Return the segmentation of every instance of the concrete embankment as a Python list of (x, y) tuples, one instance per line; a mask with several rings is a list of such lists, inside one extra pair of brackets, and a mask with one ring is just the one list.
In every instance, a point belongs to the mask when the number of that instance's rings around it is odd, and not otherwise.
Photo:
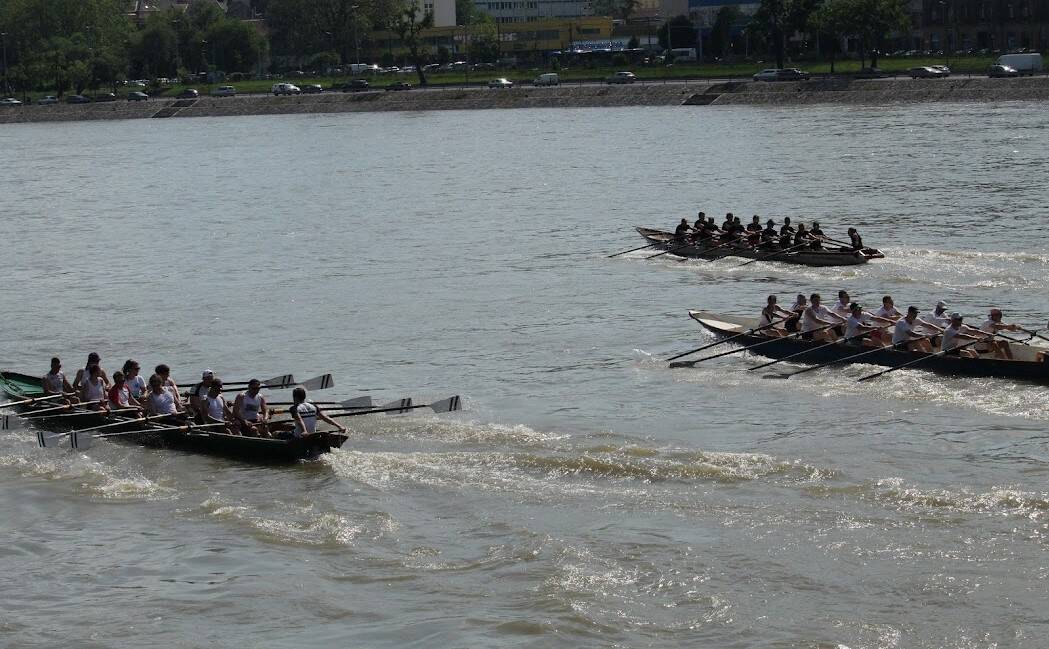
[(969, 78), (959, 77), (946, 79), (904, 79), (860, 80), (833, 78), (787, 83), (723, 82), (651, 83), (621, 86), (585, 85), (542, 88), (520, 87), (509, 90), (490, 90), (483, 88), (463, 88), (392, 92), (334, 93), (294, 96), (249, 95), (230, 98), (203, 98), (196, 100), (160, 100), (73, 105), (7, 107), (0, 109), (0, 123), (185, 117), (339, 113), (343, 112), (461, 110), (471, 109), (736, 105), (808, 105), (825, 103), (859, 105), (930, 102), (1049, 101), (1049, 77), (1007, 79)]

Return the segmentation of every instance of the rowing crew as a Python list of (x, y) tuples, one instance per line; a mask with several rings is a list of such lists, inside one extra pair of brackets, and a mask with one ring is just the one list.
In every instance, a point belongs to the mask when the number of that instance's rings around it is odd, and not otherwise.
[[(695, 224), (689, 224), (688, 220), (683, 217), (673, 233), (675, 241), (683, 244), (700, 242), (711, 246), (726, 245), (731, 243), (756, 249), (778, 250), (807, 248), (813, 250), (823, 250), (823, 241), (834, 241), (826, 237), (818, 222), (814, 222), (808, 230), (803, 223), (798, 223), (797, 230), (792, 226), (790, 217), (785, 217), (782, 226), (777, 230), (775, 221), (769, 218), (763, 228), (758, 215), (753, 215), (752, 222), (744, 227), (739, 218), (730, 213), (726, 214), (725, 220), (720, 227), (716, 225), (713, 217), (706, 217), (705, 212), (699, 212)], [(850, 251), (862, 251), (864, 247), (862, 239), (856, 228), (848, 228), (848, 234), (850, 241), (848, 246), (844, 246), (839, 250)]]
[[(1018, 325), (1004, 323), (1001, 309), (991, 309), (986, 321), (978, 329), (964, 324), (964, 317), (958, 312), (948, 314), (946, 302), (938, 301), (931, 314), (921, 317), (918, 307), (910, 306), (905, 314), (896, 309), (892, 297), (887, 295), (882, 298), (882, 307), (872, 312), (866, 311), (843, 290), (838, 292), (838, 300), (829, 308), (822, 304), (821, 294), (813, 293), (807, 298), (800, 293), (789, 310), (778, 307), (776, 295), (768, 296), (767, 303), (761, 312), (758, 327), (766, 336), (779, 337), (800, 333), (801, 339), (828, 343), (837, 342), (859, 347), (892, 347), (898, 350), (931, 353), (936, 341), (944, 354), (978, 358), (980, 353), (992, 353), (998, 358), (1012, 360), (1013, 354), (1008, 341), (994, 339), (999, 332), (1022, 330)], [(1037, 361), (1046, 361), (1045, 353), (1038, 353)], [(892, 328), (891, 338), (885, 332)]]
[(306, 390), (300, 387), (293, 390), (293, 405), (288, 409), (292, 422), (271, 422), (272, 410), (267, 406), (266, 397), (260, 394), (262, 384), (257, 378), (248, 381), (246, 390), (238, 394), (231, 405), (223, 395), (223, 383), (209, 368), (203, 371), (201, 380), (189, 392), (189, 404), (185, 403), (167, 365), (159, 364), (147, 382), (140, 375), (140, 365), (133, 359), (126, 360), (122, 371), (114, 372), (111, 383), (100, 365), (101, 359), (97, 353), (91, 353), (85, 368), (78, 371), (72, 385), (61, 370), (61, 359), (51, 358), (51, 369), (42, 379), (44, 395), (65, 394), (67, 404), (81, 403), (87, 408), (109, 412), (128, 411), (185, 422), (192, 421), (199, 424), (223, 423), (226, 434), (286, 439), (306, 437), (315, 433), (318, 419), (333, 425), (342, 433), (346, 432), (345, 427), (325, 415), (318, 406), (306, 399)]

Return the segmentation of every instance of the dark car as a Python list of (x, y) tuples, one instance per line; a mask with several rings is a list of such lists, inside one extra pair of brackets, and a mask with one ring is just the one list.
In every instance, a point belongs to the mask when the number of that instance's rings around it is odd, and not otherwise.
[(342, 86), (342, 90), (345, 92), (361, 91), (370, 89), (370, 85), (368, 81), (364, 79), (352, 79)]
[(987, 72), (987, 76), (992, 78), (1015, 77), (1019, 76), (1018, 70), (1006, 65), (996, 64), (989, 67)]
[(144, 101), (149, 99), (149, 97), (146, 93), (139, 91), (134, 91), (127, 94), (127, 101)]
[(878, 68), (874, 67), (864, 67), (856, 73), (855, 78), (860, 79), (879, 79), (889, 76)]
[(199, 98), (199, 92), (195, 89), (191, 88), (187, 88), (181, 92), (175, 97), (178, 99), (195, 99)]
[(82, 104), (91, 103), (91, 99), (85, 96), (76, 94), (67, 97), (66, 102), (70, 104)]
[(386, 91), (392, 91), (411, 90), (413, 86), (409, 83), (404, 81), (399, 81), (391, 84), (386, 87)]
[(318, 94), (323, 92), (322, 86), (315, 84), (307, 84), (300, 86), (301, 94)]
[(96, 102), (112, 102), (117, 100), (116, 95), (113, 93), (96, 94), (93, 100)]

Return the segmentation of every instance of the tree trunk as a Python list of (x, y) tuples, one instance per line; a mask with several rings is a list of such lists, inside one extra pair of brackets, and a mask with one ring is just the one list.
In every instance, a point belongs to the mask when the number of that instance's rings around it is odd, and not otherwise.
[(780, 27), (776, 26), (773, 30), (773, 36), (775, 40), (774, 47), (777, 68), (784, 68), (784, 38)]
[(417, 45), (410, 48), (411, 59), (415, 65), (418, 78), (419, 78), (419, 84), (423, 86), (427, 85), (427, 80), (423, 68), (425, 67)]

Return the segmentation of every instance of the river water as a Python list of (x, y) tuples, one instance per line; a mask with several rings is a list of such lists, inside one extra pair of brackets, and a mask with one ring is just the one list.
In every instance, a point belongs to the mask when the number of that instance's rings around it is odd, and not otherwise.
[[(0, 590), (0, 644), (14, 647), (616, 647), (941, 648), (1042, 647), (1049, 632), (1049, 396), (1034, 384), (900, 372), (858, 385), (868, 366), (818, 370), (788, 381), (763, 381), (747, 370), (762, 359), (738, 354), (674, 371), (661, 360), (712, 339), (687, 318), (687, 308), (755, 315), (766, 294), (847, 290), (867, 305), (886, 293), (926, 311), (942, 298), (974, 320), (996, 304), (1020, 324), (1044, 328), (1049, 317), (1049, 253), (1045, 208), (1049, 194), (1049, 108), (1019, 103), (877, 107), (580, 109), (292, 116), (6, 126), (0, 130), (4, 321), (0, 336), (4, 368), (42, 374), (55, 353), (71, 373), (95, 350), (111, 373), (126, 357), (173, 366), (175, 379), (190, 384), (206, 366), (230, 380), (292, 372), (300, 379), (332, 371), (337, 383), (325, 398), (465, 398), (461, 414), (352, 418), (348, 445), (316, 462), (276, 468), (103, 442), (86, 451), (42, 450), (21, 423), (0, 435)], [(671, 226), (696, 212), (819, 219), (832, 237), (853, 225), (888, 257), (858, 268), (811, 269), (725, 259), (715, 262), (605, 255), (642, 244), (633, 225)]]

